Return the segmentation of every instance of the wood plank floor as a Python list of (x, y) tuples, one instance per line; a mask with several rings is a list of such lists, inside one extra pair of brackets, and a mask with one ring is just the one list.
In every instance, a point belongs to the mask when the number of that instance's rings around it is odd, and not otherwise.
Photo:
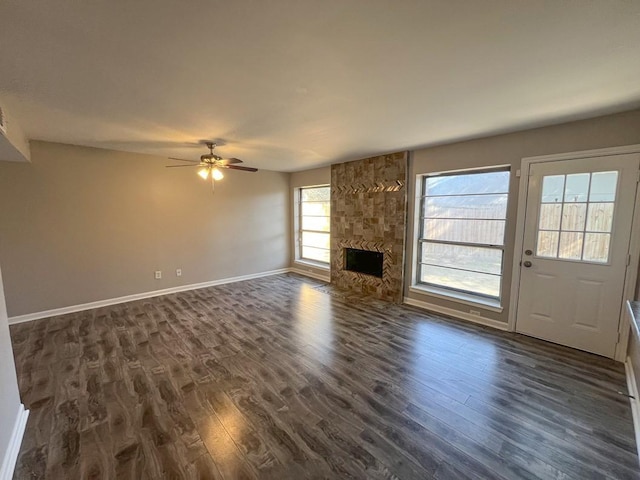
[(165, 296), (12, 326), (11, 331), (23, 403), (31, 411), (15, 474), (15, 479), (165, 479), (307, 479), (635, 479), (640, 477), (630, 409), (622, 364), (574, 350), (433, 315), (417, 309), (342, 294), (317, 281), (289, 274)]

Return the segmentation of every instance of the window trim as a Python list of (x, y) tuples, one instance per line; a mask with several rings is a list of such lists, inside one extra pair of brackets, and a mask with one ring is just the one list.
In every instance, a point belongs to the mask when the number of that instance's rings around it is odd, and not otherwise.
[[(412, 267), (413, 271), (412, 280), (409, 290), (416, 293), (428, 294), (440, 298), (456, 301), (460, 303), (480, 306), (493, 311), (502, 312), (502, 306), (505, 268), (506, 240), (508, 213), (510, 199), (511, 164), (494, 166), (453, 170), (442, 172), (416, 174), (416, 184), (414, 210), (414, 242)], [(427, 196), (424, 194), (427, 178), (473, 174), (493, 173), (494, 172), (509, 172), (509, 184), (506, 192), (498, 194), (494, 193), (488, 194), (473, 194), (477, 195), (507, 195), (507, 202), (505, 215), (504, 219), (485, 219), (490, 220), (504, 221), (505, 226), (502, 245), (479, 243), (448, 241), (435, 241), (422, 238), (424, 220), (425, 204)], [(491, 274), (499, 277), (499, 293), (497, 297), (476, 292), (420, 281), (422, 265), (426, 265), (422, 260), (422, 243), (445, 244), (494, 249), (501, 251), (501, 268), (499, 274)]]
[[(294, 224), (295, 244), (295, 258), (294, 262), (308, 266), (323, 269), (330, 269), (330, 262), (324, 262), (307, 258), (302, 256), (302, 231), (303, 233), (302, 222), (302, 193), (304, 189), (327, 188), (331, 189), (331, 184), (319, 184), (317, 185), (307, 185), (296, 187), (294, 194), (295, 204), (296, 209), (294, 213), (295, 225)], [(305, 232), (320, 233), (324, 234), (329, 233), (329, 237), (331, 238), (331, 231), (327, 232), (314, 230), (304, 230)], [(324, 202), (314, 202), (317, 203), (326, 203)], [(307, 203), (315, 203), (313, 202), (304, 202)]]

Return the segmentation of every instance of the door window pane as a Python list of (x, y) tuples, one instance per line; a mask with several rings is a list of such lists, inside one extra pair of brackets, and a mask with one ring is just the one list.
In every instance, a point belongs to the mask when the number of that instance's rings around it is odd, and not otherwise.
[(583, 259), (589, 261), (605, 263), (608, 261), (610, 234), (606, 233), (586, 233), (585, 236), (584, 252)]
[(576, 202), (586, 202), (588, 198), (590, 175), (589, 173), (581, 173), (579, 174), (571, 174), (566, 176), (566, 180), (564, 201), (565, 203)]
[(557, 256), (558, 250), (559, 232), (555, 231), (539, 231), (538, 234), (537, 248), (536, 255), (542, 257), (556, 258)]
[(583, 233), (573, 232), (566, 232), (562, 231), (560, 235), (559, 251), (558, 258), (565, 259), (570, 259), (577, 260), (581, 259), (582, 251)]
[(591, 187), (589, 201), (594, 202), (613, 202), (615, 199), (617, 185), (618, 173), (617, 171), (612, 171), (610, 172), (596, 172), (592, 174)]
[(588, 212), (586, 230), (592, 232), (611, 232), (613, 219), (614, 205), (613, 203), (590, 203)]
[(551, 203), (547, 204), (541, 204), (539, 228), (543, 230), (559, 230), (562, 210), (562, 204), (558, 203)]
[(562, 231), (584, 231), (586, 215), (587, 204), (583, 203), (577, 203), (569, 204), (565, 203), (563, 207), (562, 220)]
[(542, 199), (542, 203), (562, 203), (563, 198), (565, 175), (555, 175), (553, 176), (546, 176), (543, 178)]

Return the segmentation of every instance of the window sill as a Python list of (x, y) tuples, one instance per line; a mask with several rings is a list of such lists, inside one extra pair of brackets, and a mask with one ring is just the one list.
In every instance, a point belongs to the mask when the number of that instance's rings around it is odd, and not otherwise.
[(319, 262), (316, 262), (309, 260), (296, 259), (293, 264), (302, 265), (307, 267), (311, 267), (327, 271), (330, 271), (330, 265), (328, 264), (323, 263)]
[(494, 312), (500, 313), (504, 310), (499, 301), (483, 298), (469, 294), (431, 287), (419, 285), (413, 285), (408, 288), (410, 292), (426, 295), (454, 302), (482, 308)]

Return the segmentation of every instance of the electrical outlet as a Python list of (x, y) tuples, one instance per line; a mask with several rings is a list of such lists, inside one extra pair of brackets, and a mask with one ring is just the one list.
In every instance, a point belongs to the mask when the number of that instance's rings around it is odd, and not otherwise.
[(176, 269), (176, 275), (177, 277), (181, 277), (182, 275), (182, 270), (180, 269)]
[(481, 315), (480, 311), (474, 310), (470, 310), (470, 314), (476, 316), (481, 316)]
[(161, 279), (162, 277), (162, 272), (160, 271), (155, 271), (155, 279)]

